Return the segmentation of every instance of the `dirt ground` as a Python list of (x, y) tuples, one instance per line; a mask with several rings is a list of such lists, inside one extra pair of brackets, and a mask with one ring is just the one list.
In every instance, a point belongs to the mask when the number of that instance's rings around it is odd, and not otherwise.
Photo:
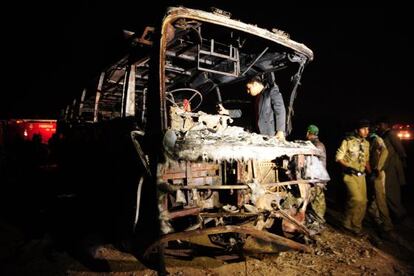
[[(306, 253), (287, 251), (276, 254), (266, 254), (244, 255), (239, 259), (231, 261), (224, 261), (223, 258), (201, 256), (190, 259), (181, 259), (167, 255), (165, 260), (167, 272), (171, 275), (309, 275), (414, 275), (414, 267), (410, 264), (414, 256), (414, 243), (411, 234), (414, 230), (401, 225), (395, 230), (400, 234), (398, 240), (391, 242), (385, 241), (374, 246), (372, 241), (367, 237), (358, 238), (350, 236), (328, 225), (325, 230), (317, 238), (316, 243), (311, 244), (312, 252)], [(57, 251), (50, 247), (50, 242), (47, 237), (22, 244), (21, 237), (16, 230), (2, 223), (0, 227), (1, 238), (0, 275), (157, 275), (156, 271), (146, 267), (133, 255), (119, 251), (109, 244), (94, 246), (91, 254), (95, 263), (95, 270), (66, 251)]]

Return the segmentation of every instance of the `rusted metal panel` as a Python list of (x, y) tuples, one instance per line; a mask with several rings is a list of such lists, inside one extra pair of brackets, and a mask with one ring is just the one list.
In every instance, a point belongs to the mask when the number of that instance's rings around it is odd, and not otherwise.
[(201, 20), (223, 26), (223, 27), (230, 28), (250, 33), (259, 36), (277, 43), (301, 53), (307, 57), (309, 61), (313, 60), (313, 52), (307, 47), (305, 45), (289, 39), (289, 36), (284, 32), (276, 29), (275, 28), (273, 32), (262, 28), (223, 16), (203, 11), (197, 10), (181, 7), (176, 7), (168, 9), (168, 14), (164, 20), (164, 24), (170, 23), (172, 21), (178, 18), (191, 18), (197, 20)]
[(309, 252), (312, 250), (307, 245), (301, 244), (281, 236), (264, 231), (258, 230), (252, 227), (244, 226), (224, 226), (218, 227), (190, 231), (170, 234), (164, 236), (159, 240), (155, 243), (148, 247), (144, 255), (145, 257), (149, 257), (149, 256), (160, 244), (164, 244), (169, 241), (178, 240), (188, 240), (195, 236), (206, 235), (220, 234), (227, 233), (236, 233), (247, 234), (259, 239), (263, 240), (267, 242), (274, 243), (284, 247), (304, 252)]
[(174, 219), (176, 218), (183, 217), (191, 215), (196, 215), (200, 213), (201, 209), (202, 208), (189, 208), (187, 209), (180, 210), (172, 212), (171, 213), (170, 211), (168, 215), (170, 219)]

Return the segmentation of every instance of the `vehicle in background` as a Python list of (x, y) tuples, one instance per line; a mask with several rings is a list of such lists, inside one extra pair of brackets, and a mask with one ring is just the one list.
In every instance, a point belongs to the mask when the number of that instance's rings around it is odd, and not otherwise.
[(41, 137), (41, 143), (47, 144), (49, 140), (56, 131), (57, 119), (9, 119), (7, 120), (3, 120), (4, 135), (5, 135), (4, 139), (7, 140), (18, 138), (25, 140), (31, 141), (34, 135), (37, 135)]
[(398, 137), (402, 140), (405, 141), (409, 141), (414, 140), (414, 125), (412, 124), (395, 124), (391, 127), (396, 131)]
[[(303, 242), (311, 239), (320, 231), (323, 218), (318, 217), (309, 205), (315, 186), (325, 186), (329, 176), (319, 160), (320, 151), (308, 141), (282, 141), (275, 138), (254, 133), (255, 126), (252, 100), (245, 90), (246, 81), (258, 75), (269, 85), (277, 83), (285, 99), (287, 114), (287, 129), (289, 134), (292, 126), (293, 104), (304, 68), (313, 58), (313, 52), (304, 45), (291, 40), (288, 34), (275, 28), (271, 31), (230, 18), (230, 14), (216, 9), (212, 12), (176, 7), (168, 10), (159, 27), (146, 27), (142, 35), (124, 31), (131, 43), (130, 53), (108, 68), (67, 107), (64, 117), (68, 132), (65, 138), (68, 145), (76, 145), (67, 151), (73, 161), (65, 163), (79, 166), (70, 170), (72, 178), (74, 171), (89, 171), (90, 176), (82, 187), (91, 186), (91, 194), (108, 190), (107, 198), (115, 198), (115, 189), (103, 184), (113, 178), (119, 197), (127, 198), (120, 204), (113, 204), (114, 208), (124, 207), (122, 214), (130, 219), (124, 228), (133, 229), (135, 238), (148, 241), (143, 233), (152, 234), (158, 232), (145, 220), (156, 217), (162, 235), (147, 248), (147, 256), (162, 243), (169, 251), (189, 245), (184, 241), (227, 250), (239, 249), (259, 239), (273, 245), (262, 250), (276, 251), (291, 248), (305, 251), (309, 249)], [(226, 108), (240, 111), (238, 118), (217, 114), (217, 104), (224, 104)], [(108, 207), (108, 199), (94, 206)], [(150, 208), (152, 197), (158, 212)], [(133, 208), (126, 205), (127, 200), (133, 200)], [(207, 239), (196, 239), (203, 234)], [(83, 176), (77, 182), (85, 180)]]

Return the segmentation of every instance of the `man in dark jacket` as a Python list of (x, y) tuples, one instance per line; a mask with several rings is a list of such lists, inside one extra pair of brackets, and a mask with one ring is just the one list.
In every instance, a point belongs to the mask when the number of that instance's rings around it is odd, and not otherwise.
[(256, 122), (259, 133), (264, 135), (275, 136), (281, 140), (285, 140), (286, 118), (286, 111), (282, 94), (280, 92), (278, 87), (275, 83), (269, 84), (264, 84), (259, 77), (256, 76), (249, 81), (246, 85), (247, 93), (257, 98), (255, 107), (256, 111)]
[(401, 222), (405, 219), (407, 212), (403, 206), (401, 200), (401, 186), (406, 185), (404, 166), (406, 155), (403, 145), (395, 133), (390, 127), (388, 120), (383, 118), (378, 121), (379, 133), (383, 139), (388, 150), (388, 157), (384, 165), (384, 170), (386, 175), (385, 186), (388, 206), (391, 213), (397, 222)]

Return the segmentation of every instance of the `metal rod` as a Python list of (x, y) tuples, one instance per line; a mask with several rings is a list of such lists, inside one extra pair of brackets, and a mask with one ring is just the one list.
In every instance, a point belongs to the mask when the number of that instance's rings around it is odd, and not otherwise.
[(270, 47), (266, 47), (262, 52), (246, 70), (241, 74), (242, 76), (249, 70), (250, 70), (251, 67), (262, 57), (269, 48)]

